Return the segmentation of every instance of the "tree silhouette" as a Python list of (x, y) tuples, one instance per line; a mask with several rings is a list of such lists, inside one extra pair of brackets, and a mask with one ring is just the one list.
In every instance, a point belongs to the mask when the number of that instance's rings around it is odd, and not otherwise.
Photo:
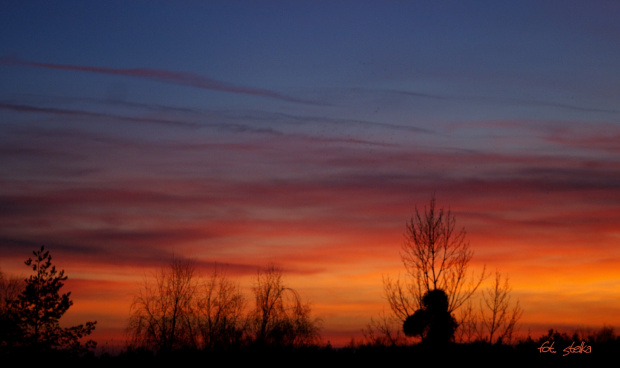
[(174, 258), (168, 265), (155, 272), (152, 279), (145, 279), (143, 287), (135, 297), (131, 309), (131, 315), (128, 328), (131, 335), (130, 347), (151, 349), (158, 352), (167, 352), (177, 349), (197, 346), (194, 326), (196, 309), (196, 295), (198, 287), (193, 264), (188, 260)]
[(254, 289), (256, 305), (251, 318), (255, 341), (260, 344), (275, 346), (289, 345), (296, 346), (308, 345), (319, 340), (318, 321), (311, 318), (311, 312), (310, 307), (307, 303), (303, 303), (299, 295), (295, 290), (284, 285), (282, 278), (282, 271), (271, 263), (266, 270), (258, 272)]
[(394, 315), (403, 322), (418, 310), (424, 308), (423, 297), (428, 293), (435, 290), (442, 290), (447, 298), (447, 311), (452, 313), (473, 295), (485, 277), (484, 269), (479, 277), (467, 273), (469, 264), (473, 254), (465, 237), (466, 233), (464, 229), (457, 230), (455, 218), (449, 209), (436, 208), (436, 201), (434, 195), (428, 205), (422, 213), (416, 206), (415, 213), (407, 223), (404, 243), (402, 247), (401, 258), (409, 277), (408, 281), (395, 280), (388, 277), (384, 277), (384, 291)]
[(247, 328), (247, 319), (244, 313), (245, 301), (241, 292), (238, 284), (229, 279), (216, 268), (206, 282), (201, 285), (197, 304), (198, 318), (198, 328), (203, 348), (211, 350), (218, 349), (225, 349), (241, 343)]
[(406, 318), (403, 324), (403, 331), (408, 336), (421, 336), (422, 342), (432, 345), (438, 345), (445, 344), (453, 340), (455, 331), (458, 325), (456, 321), (449, 310), (449, 305), (448, 298), (443, 290), (436, 289), (426, 293), (423, 297), (422, 302), (422, 308), (418, 309), (410, 316)]
[(11, 277), (0, 270), (0, 350), (5, 350), (15, 344), (20, 334), (20, 329), (18, 323), (18, 319), (16, 314), (16, 310), (13, 306), (13, 302), (21, 292), (23, 280), (16, 277)]
[(496, 271), (494, 281), (489, 288), (483, 289), (478, 310), (476, 310), (470, 302), (467, 307), (462, 316), (461, 322), (463, 327), (461, 340), (471, 340), (473, 336), (479, 341), (485, 341), (491, 343), (502, 343), (511, 341), (519, 320), (523, 312), (518, 300), (513, 303), (511, 295), (511, 289), (508, 277), (503, 277), (499, 271)]
[(60, 289), (64, 286), (64, 282), (67, 278), (62, 269), (59, 273), (52, 264), (52, 258), (49, 252), (42, 246), (40, 250), (33, 252), (34, 259), (30, 258), (24, 262), (36, 273), (25, 280), (26, 284), (23, 290), (11, 304), (19, 330), (19, 337), (15, 345), (39, 352), (48, 352), (54, 350), (68, 350), (78, 353), (83, 353), (95, 347), (96, 343), (90, 339), (82, 345), (81, 338), (90, 335), (95, 327), (96, 321), (68, 328), (60, 327), (59, 320), (73, 304), (70, 298), (71, 293), (60, 294)]
[(210, 350), (228, 348), (242, 341), (246, 328), (246, 317), (244, 313), (245, 302), (238, 285), (227, 278), (216, 269), (204, 283), (196, 272), (194, 263), (190, 260), (174, 258), (170, 263), (154, 273), (152, 277), (145, 279), (143, 286), (135, 296), (131, 308), (128, 329), (130, 336), (129, 347), (133, 350), (142, 348), (161, 353), (166, 353), (183, 349), (205, 349)]
[(363, 338), (366, 344), (373, 346), (395, 346), (403, 344), (406, 342), (405, 336), (402, 335), (402, 323), (397, 322), (392, 314), (385, 311), (383, 311), (375, 318), (371, 317), (369, 323), (362, 330)]

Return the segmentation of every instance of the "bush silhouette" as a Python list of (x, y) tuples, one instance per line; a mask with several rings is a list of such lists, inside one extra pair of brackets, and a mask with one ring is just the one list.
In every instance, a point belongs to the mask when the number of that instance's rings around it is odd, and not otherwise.
[(458, 325), (456, 321), (448, 309), (449, 305), (448, 298), (444, 291), (439, 289), (435, 289), (425, 293), (422, 299), (422, 308), (418, 309), (414, 314), (406, 318), (403, 324), (403, 330), (406, 336), (418, 336), (422, 338), (422, 342), (431, 345), (439, 345), (448, 343), (452, 341), (454, 337), (454, 333)]

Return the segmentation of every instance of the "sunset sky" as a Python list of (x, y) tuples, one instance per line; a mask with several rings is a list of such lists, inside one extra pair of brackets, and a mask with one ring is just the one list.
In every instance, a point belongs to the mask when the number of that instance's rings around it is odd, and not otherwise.
[(474, 250), (471, 271), (497, 270), (510, 277), (514, 295), (524, 309), (521, 332), (587, 327), (620, 326), (620, 8), (617, 1), (54, 1), (3, 1), (0, 16), (0, 270), (25, 277), (29, 270), (22, 262), (43, 244), (50, 250), (56, 265), (67, 273), (74, 303), (67, 322), (99, 321), (93, 337), (101, 344), (119, 340), (127, 321), (132, 297), (144, 276), (176, 256), (193, 257), (204, 274), (217, 262), (249, 292), (256, 270), (273, 261), (284, 269), (287, 283), (297, 289), (323, 321), (322, 338), (336, 344), (361, 336), (360, 329), (389, 306), (383, 297), (382, 276), (405, 275), (399, 255), (407, 219), (435, 194), (438, 206), (450, 208)]

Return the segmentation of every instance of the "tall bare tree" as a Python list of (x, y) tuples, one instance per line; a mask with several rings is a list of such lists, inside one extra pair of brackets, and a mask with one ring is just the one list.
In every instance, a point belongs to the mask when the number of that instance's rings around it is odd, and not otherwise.
[(257, 342), (272, 345), (292, 345), (297, 346), (310, 344), (316, 342), (319, 338), (318, 320), (312, 318), (310, 306), (302, 301), (297, 291), (286, 286), (283, 281), (282, 270), (271, 263), (264, 271), (259, 271), (256, 278), (256, 283), (253, 289), (255, 297), (255, 307), (251, 315), (251, 319), (254, 337)]
[(168, 351), (180, 348), (191, 347), (196, 347), (196, 332), (195, 328), (196, 302), (195, 296), (198, 288), (197, 281), (195, 277), (195, 268), (190, 260), (174, 258), (168, 265), (155, 272), (152, 279), (145, 279), (143, 287), (135, 297), (132, 305), (129, 326), (131, 337), (130, 343), (132, 347), (140, 347), (152, 349), (156, 351)]
[(492, 343), (497, 342), (509, 342), (512, 338), (518, 321), (521, 317), (523, 312), (521, 308), (518, 300), (513, 303), (510, 293), (511, 289), (508, 277), (503, 278), (500, 272), (496, 271), (494, 283), (488, 290), (483, 290), (483, 295), (480, 307), (480, 321), (477, 330), (479, 339), (485, 341)]
[(197, 306), (197, 322), (201, 340), (202, 347), (206, 349), (227, 348), (233, 345), (240, 343), (247, 328), (247, 319), (245, 315), (245, 301), (241, 292), (239, 285), (228, 278), (220, 271), (216, 267), (211, 275), (200, 287)]
[(434, 195), (428, 207), (421, 211), (416, 206), (414, 214), (406, 225), (405, 240), (402, 247), (401, 256), (408, 277), (406, 281), (384, 277), (384, 292), (394, 314), (402, 321), (422, 307), (422, 297), (427, 293), (434, 290), (443, 290), (448, 297), (448, 312), (452, 313), (473, 295), (485, 277), (484, 269), (478, 278), (472, 273), (468, 273), (468, 269), (473, 253), (467, 240), (465, 229), (456, 229), (456, 219), (449, 209), (437, 208)]

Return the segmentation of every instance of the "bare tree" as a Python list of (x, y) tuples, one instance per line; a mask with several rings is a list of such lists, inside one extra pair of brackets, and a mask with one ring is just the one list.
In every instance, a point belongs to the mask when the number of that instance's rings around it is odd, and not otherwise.
[(251, 316), (251, 320), (255, 341), (270, 345), (291, 345), (298, 346), (311, 344), (319, 339), (319, 333), (318, 320), (312, 318), (310, 306), (302, 301), (297, 291), (284, 285), (282, 278), (282, 270), (271, 264), (263, 271), (259, 271), (256, 278), (256, 283), (253, 289), (255, 297), (255, 307)]
[(415, 212), (406, 225), (405, 240), (402, 247), (401, 258), (408, 276), (408, 281), (384, 277), (384, 292), (393, 312), (402, 322), (422, 307), (422, 299), (425, 294), (434, 290), (443, 290), (448, 298), (448, 312), (451, 313), (457, 309), (475, 293), (486, 275), (484, 269), (478, 278), (467, 272), (473, 253), (468, 242), (465, 238), (466, 234), (464, 229), (456, 230), (456, 220), (449, 209), (436, 208), (436, 201), (433, 195), (429, 207), (425, 207), (423, 212), (416, 207)]
[(478, 316), (477, 309), (473, 306), (472, 300), (468, 300), (468, 301), (460, 310), (460, 315), (458, 318), (459, 323), (459, 327), (457, 330), (457, 336), (454, 336), (458, 342), (469, 342), (473, 341), (477, 338), (479, 329), (478, 324)]
[(483, 290), (483, 295), (480, 307), (480, 325), (478, 328), (478, 339), (492, 343), (497, 342), (509, 342), (512, 338), (518, 321), (522, 315), (522, 310), (517, 299), (516, 303), (512, 303), (510, 292), (511, 290), (508, 277), (503, 278), (500, 272), (496, 271), (493, 285), (487, 290)]
[(387, 314), (384, 310), (378, 317), (377, 319), (371, 317), (370, 321), (362, 331), (364, 342), (369, 345), (374, 346), (394, 346), (404, 344), (406, 338), (401, 333), (401, 327), (402, 323), (393, 316), (393, 314)]
[(413, 314), (419, 307), (420, 303), (416, 296), (416, 290), (412, 288), (412, 283), (407, 284), (399, 278), (393, 279), (388, 276), (383, 277), (384, 292), (393, 314), (399, 319), (401, 323), (409, 316)]
[(6, 313), (10, 306), (10, 302), (16, 299), (21, 292), (23, 288), (22, 284), (23, 280), (17, 277), (8, 275), (1, 270), (0, 271), (0, 314)]
[(157, 351), (169, 351), (175, 349), (190, 347), (196, 347), (196, 332), (195, 327), (197, 282), (195, 278), (195, 268), (191, 261), (183, 259), (174, 258), (169, 265), (155, 272), (152, 279), (145, 279), (143, 287), (135, 297), (131, 309), (131, 315), (128, 329), (131, 335), (130, 346), (148, 348)]
[(199, 295), (197, 306), (198, 328), (202, 342), (203, 348), (207, 349), (222, 348), (226, 348), (241, 342), (247, 326), (247, 320), (244, 313), (245, 301), (241, 292), (238, 284), (229, 279), (222, 273), (216, 267), (208, 280), (201, 285)]
[(18, 311), (13, 307), (15, 306), (14, 302), (22, 292), (24, 288), (23, 280), (17, 277), (8, 275), (0, 270), (0, 350), (4, 347), (11, 347), (21, 334), (21, 333), (18, 321)]

